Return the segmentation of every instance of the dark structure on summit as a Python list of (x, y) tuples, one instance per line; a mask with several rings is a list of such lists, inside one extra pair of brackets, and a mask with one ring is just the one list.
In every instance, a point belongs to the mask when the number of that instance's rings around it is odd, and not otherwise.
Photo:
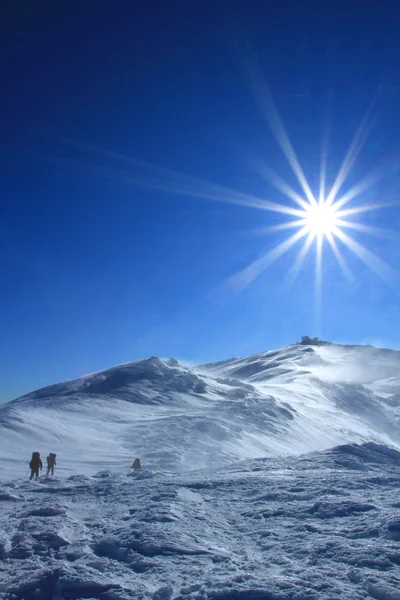
[(319, 345), (319, 341), (318, 337), (315, 337), (311, 338), (308, 336), (302, 336), (301, 342), (301, 345)]

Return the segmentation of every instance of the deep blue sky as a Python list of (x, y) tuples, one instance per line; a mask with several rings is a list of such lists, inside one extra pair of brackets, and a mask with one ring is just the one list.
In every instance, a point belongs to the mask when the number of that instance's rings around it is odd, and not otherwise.
[[(210, 361), (280, 347), (315, 332), (313, 246), (296, 281), (289, 286), (284, 278), (296, 256), (298, 246), (265, 271), (254, 283), (239, 293), (225, 281), (289, 234), (281, 231), (270, 235), (254, 235), (256, 229), (282, 222), (285, 218), (265, 211), (163, 191), (146, 183), (160, 183), (160, 173), (135, 162), (142, 161), (250, 194), (293, 205), (252, 170), (251, 158), (261, 158), (300, 191), (251, 91), (243, 63), (254, 52), (313, 190), (317, 191), (323, 123), (331, 122), (327, 172), (331, 182), (360, 122), (372, 101), (371, 121), (373, 128), (344, 188), (348, 189), (376, 165), (396, 166), (400, 150), (400, 39), (398, 35), (399, 10), (392, 1), (332, 2), (201, 0), (127, 2), (24, 1), (1, 4), (1, 141), (1, 283), (0, 398), (5, 401), (38, 387), (150, 355), (173, 356), (191, 361)], [(356, 278), (352, 286), (346, 282), (331, 251), (324, 253), (322, 335), (328, 340), (398, 346), (400, 321), (398, 292), (384, 283), (348, 251), (343, 252)], [(374, 238), (360, 233), (353, 236), (395, 268), (399, 266), (400, 243), (394, 238)], [(355, 202), (382, 202), (398, 198), (399, 174), (396, 169)], [(363, 215), (362, 222), (396, 231), (400, 225), (399, 208), (394, 206)]]

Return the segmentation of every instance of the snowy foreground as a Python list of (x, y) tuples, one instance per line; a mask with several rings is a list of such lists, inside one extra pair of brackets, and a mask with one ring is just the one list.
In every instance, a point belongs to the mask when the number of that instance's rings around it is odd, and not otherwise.
[(222, 469), (176, 474), (152, 473), (146, 470), (130, 475), (100, 472), (91, 477), (80, 475), (29, 482), (21, 479), (3, 483), (0, 490), (0, 597), (5, 600), (69, 599), (128, 600), (190, 600), (400, 600), (400, 453), (383, 445), (368, 444), (341, 446), (300, 456), (243, 461)]

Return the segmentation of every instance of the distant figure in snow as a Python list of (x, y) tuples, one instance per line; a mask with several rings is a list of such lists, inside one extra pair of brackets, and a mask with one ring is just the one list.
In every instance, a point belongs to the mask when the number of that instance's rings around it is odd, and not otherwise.
[(52, 453), (50, 453), (47, 457), (47, 474), (48, 476), (51, 472), (52, 477), (54, 474), (54, 468), (56, 464), (56, 454)]
[(31, 462), (30, 460), (29, 466), (31, 470), (30, 480), (32, 480), (34, 476), (39, 477), (39, 470), (41, 470), (43, 466), (42, 463), (39, 452), (33, 452), (32, 455)]
[(141, 469), (141, 463), (139, 458), (135, 458), (134, 462), (133, 463), (131, 468), (132, 468), (134, 472)]

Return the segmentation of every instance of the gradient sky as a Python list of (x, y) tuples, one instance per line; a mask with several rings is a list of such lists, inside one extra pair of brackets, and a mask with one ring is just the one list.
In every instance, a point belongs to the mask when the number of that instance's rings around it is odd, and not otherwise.
[[(243, 355), (291, 344), (307, 333), (332, 341), (399, 346), (400, 313), (398, 275), (389, 270), (384, 281), (342, 245), (341, 250), (354, 279), (347, 282), (332, 251), (324, 243), (321, 312), (316, 316), (314, 244), (293, 283), (286, 277), (302, 244), (295, 246), (246, 287), (233, 285), (231, 278), (293, 232), (260, 233), (260, 229), (285, 222), (285, 215), (203, 197), (215, 194), (209, 183), (288, 206), (295, 205), (254, 170), (255, 160), (267, 164), (301, 194), (300, 188), (269, 126), (248, 73), (256, 63), (268, 87), (313, 192), (318, 190), (323, 140), (327, 140), (327, 183), (332, 183), (361, 121), (370, 132), (342, 190), (348, 190), (377, 167), (384, 176), (351, 204), (382, 203), (381, 209), (357, 215), (355, 220), (390, 232), (376, 237), (355, 230), (351, 235), (393, 268), (400, 267), (400, 210), (398, 205), (400, 138), (400, 39), (398, 32), (400, 9), (391, 1), (330, 2), (202, 0), (47, 2), (5, 2), (0, 9), (1, 49), (1, 264), (0, 400), (8, 400), (42, 386), (152, 355), (202, 362)], [(224, 191), (224, 200), (237, 195)]]

